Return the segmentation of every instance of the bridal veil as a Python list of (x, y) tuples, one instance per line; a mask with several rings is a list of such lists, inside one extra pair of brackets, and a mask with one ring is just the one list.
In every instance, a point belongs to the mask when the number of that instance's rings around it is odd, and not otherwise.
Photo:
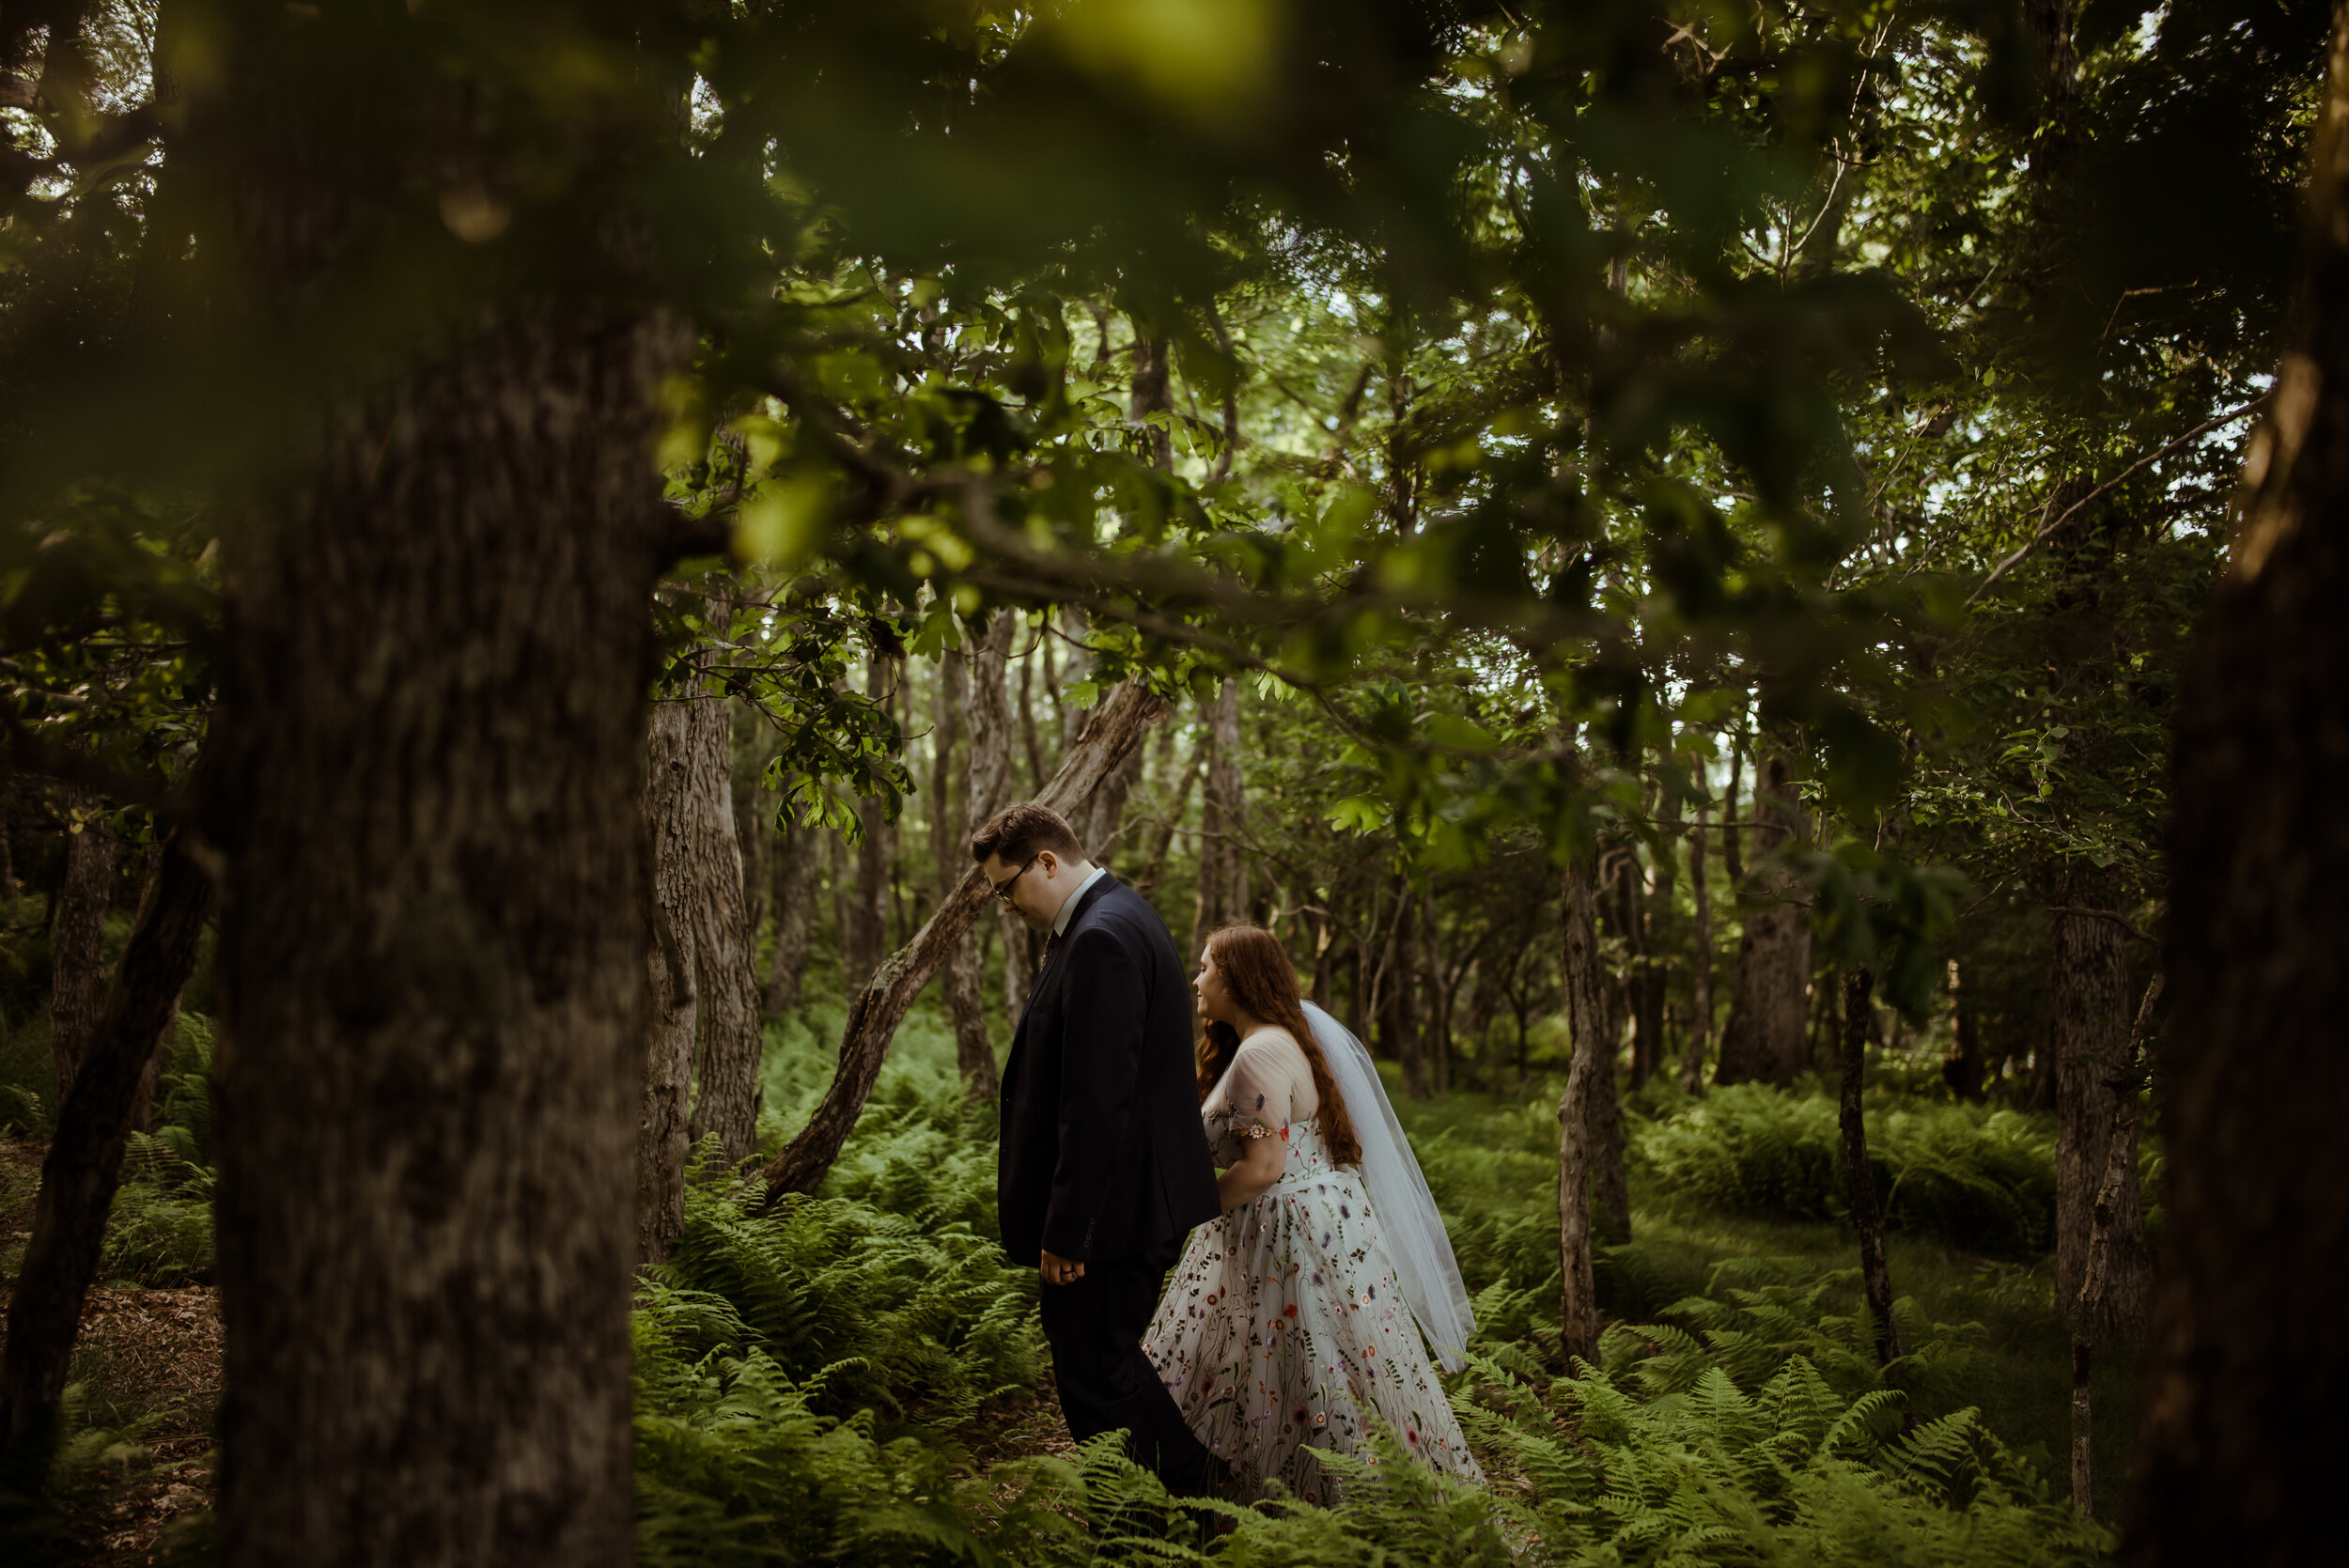
[(1467, 1291), (1438, 1208), (1363, 1044), (1326, 1010), (1309, 1001), (1303, 1006), (1337, 1091), (1347, 1110), (1361, 1146), (1361, 1175), (1403, 1291), (1429, 1344), (1448, 1372), (1466, 1365), (1462, 1353), (1475, 1326)]

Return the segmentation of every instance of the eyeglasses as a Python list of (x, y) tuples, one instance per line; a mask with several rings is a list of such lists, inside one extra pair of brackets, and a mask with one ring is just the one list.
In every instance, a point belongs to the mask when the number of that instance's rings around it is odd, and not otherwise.
[(993, 896), (1007, 906), (1012, 902), (1012, 890), (1022, 875), (1035, 864), (1043, 851), (1038, 851), (1036, 855), (1031, 856), (1011, 877), (992, 888)]

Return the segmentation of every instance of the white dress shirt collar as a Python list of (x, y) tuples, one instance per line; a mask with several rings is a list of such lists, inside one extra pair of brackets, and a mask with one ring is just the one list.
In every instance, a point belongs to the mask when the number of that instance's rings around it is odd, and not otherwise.
[(1088, 888), (1107, 874), (1107, 867), (1097, 866), (1089, 876), (1064, 900), (1056, 915), (1052, 928), (1054, 938), (1062, 935), (1074, 916), (1080, 901)]

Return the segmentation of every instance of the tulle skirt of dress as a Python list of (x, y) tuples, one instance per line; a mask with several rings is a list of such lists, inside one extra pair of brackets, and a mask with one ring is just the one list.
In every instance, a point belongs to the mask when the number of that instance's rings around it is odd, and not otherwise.
[(1338, 1488), (1316, 1456), (1329, 1450), (1376, 1462), (1365, 1417), (1375, 1413), (1411, 1456), (1442, 1473), (1482, 1481), (1403, 1295), (1357, 1172), (1331, 1163), (1314, 1122), (1289, 1125), (1284, 1175), (1260, 1198), (1194, 1231), (1143, 1343), (1193, 1431), (1246, 1482), (1278, 1478), (1300, 1499), (1334, 1505)]

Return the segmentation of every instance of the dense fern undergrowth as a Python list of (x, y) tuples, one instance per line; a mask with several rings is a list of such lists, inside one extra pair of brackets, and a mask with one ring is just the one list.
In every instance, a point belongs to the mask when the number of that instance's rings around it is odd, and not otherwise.
[[(2110, 1539), (2056, 1499), (2048, 1459), (2062, 1388), (2043, 1262), (2054, 1186), (2047, 1127), (2016, 1114), (1886, 1097), (1868, 1118), (1896, 1228), (1895, 1265), (1905, 1358), (1878, 1368), (1843, 1230), (1831, 1102), (1824, 1094), (1736, 1088), (1688, 1102), (1659, 1086), (1630, 1106), (1636, 1236), (1602, 1252), (1602, 1296), (1612, 1317), (1598, 1366), (1560, 1366), (1555, 1358), (1554, 1095), (1550, 1086), (1402, 1105), (1476, 1294), (1483, 1333), (1453, 1395), (1489, 1476), (1486, 1489), (1442, 1483), (1396, 1454), (1361, 1467), (1345, 1510), (1178, 1505), (1105, 1446), (1003, 1460), (1000, 1435), (1050, 1400), (1033, 1272), (1008, 1266), (994, 1241), (992, 1110), (965, 1106), (939, 1020), (915, 1013), (856, 1134), (820, 1195), (771, 1208), (707, 1162), (697, 1168), (677, 1254), (644, 1282), (635, 1321), (640, 1560), (656, 1564), (1216, 1562), (1220, 1563), (1957, 1564), (2100, 1562)], [(173, 1285), (210, 1278), (210, 1031), (191, 1017), (162, 1090), (158, 1134), (136, 1146), (107, 1244), (106, 1269), (119, 1281)], [(761, 1135), (776, 1146), (828, 1080), (835, 1013), (818, 1004), (772, 1036)], [(126, 1451), (87, 1430), (65, 1452), (59, 1484)], [(201, 1560), (203, 1530), (175, 1536), (174, 1560)], [(1999, 1396), (2019, 1379), (2047, 1386), (2021, 1401)]]

